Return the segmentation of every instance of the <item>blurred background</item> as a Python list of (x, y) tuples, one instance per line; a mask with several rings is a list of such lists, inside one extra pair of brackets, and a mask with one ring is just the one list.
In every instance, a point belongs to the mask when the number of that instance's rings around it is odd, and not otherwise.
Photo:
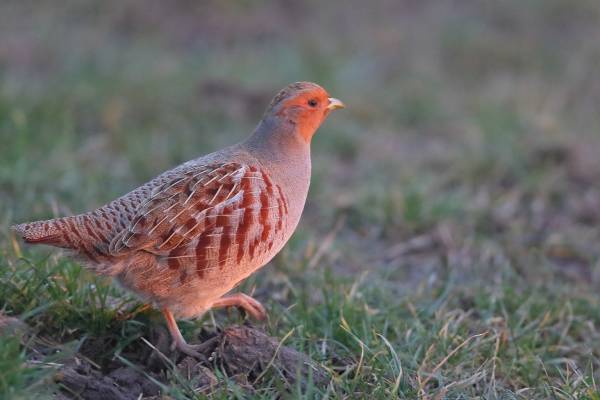
[[(517, 320), (541, 321), (546, 312), (554, 312), (550, 359), (569, 359), (582, 370), (599, 370), (598, 293), (600, 286), (600, 2), (594, 0), (414, 1), (308, 1), (172, 2), (148, 1), (66, 1), (60, 2), (2, 1), (0, 14), (0, 254), (14, 259), (8, 226), (12, 223), (80, 212), (100, 206), (176, 164), (241, 140), (252, 131), (272, 96), (287, 83), (302, 80), (315, 81), (346, 103), (347, 109), (333, 114), (312, 140), (314, 175), (305, 214), (298, 231), (284, 253), (254, 279), (259, 298), (267, 299), (282, 280), (323, 279), (321, 271), (351, 282), (369, 282), (383, 290), (382, 301), (401, 298), (410, 303), (441, 292), (452, 308), (475, 313), (477, 322), (462, 327), (468, 331), (482, 324), (492, 331), (508, 324), (512, 312)], [(506, 387), (534, 386), (510, 367), (504, 374)], [(536, 358), (540, 350), (533, 345), (531, 355)], [(534, 305), (523, 314), (522, 304)], [(386, 306), (370, 303), (373, 310)]]
[[(170, 167), (242, 139), (252, 131), (272, 96), (283, 86), (298, 79), (318, 82), (348, 104), (348, 109), (331, 117), (313, 141), (314, 180), (300, 236), (319, 238), (344, 217), (338, 246), (358, 250), (359, 257), (347, 257), (338, 263), (356, 272), (376, 265), (392, 258), (387, 252), (396, 244), (421, 235), (435, 236), (457, 250), (478, 251), (474, 239), (503, 238), (524, 250), (575, 250), (566, 270), (590, 284), (593, 262), (598, 255), (597, 223), (600, 211), (600, 187), (593, 185), (600, 175), (600, 80), (596, 79), (600, 62), (600, 5), (595, 1), (530, 0), (494, 2), (483, 1), (271, 2), (100, 2), (66, 1), (59, 8), (51, 2), (3, 2), (0, 11), (0, 190), (0, 216), (12, 222), (69, 214), (100, 206)], [(394, 268), (398, 274), (410, 274), (410, 268)]]

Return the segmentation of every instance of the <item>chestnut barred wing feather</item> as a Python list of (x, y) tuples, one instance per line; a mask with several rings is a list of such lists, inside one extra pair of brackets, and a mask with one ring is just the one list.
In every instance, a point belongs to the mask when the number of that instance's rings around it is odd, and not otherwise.
[(128, 227), (113, 240), (110, 246), (110, 252), (115, 255), (140, 250), (155, 254), (168, 263), (169, 267), (176, 268), (185, 263), (196, 263), (200, 269), (212, 267), (228, 262), (240, 262), (245, 257), (251, 257), (271, 249), (276, 238), (282, 234), (284, 221), (287, 215), (287, 202), (279, 186), (273, 183), (267, 173), (256, 167), (238, 163), (226, 163), (214, 165), (196, 167), (184, 172), (157, 188), (136, 212)]
[(159, 254), (166, 254), (172, 249), (184, 244), (209, 228), (214, 219), (208, 217), (219, 211), (224, 205), (234, 202), (241, 188), (240, 182), (248, 167), (241, 164), (231, 163), (196, 167), (181, 173), (152, 191), (151, 195), (137, 210), (128, 227), (115, 238), (110, 246), (110, 251), (113, 255), (136, 250), (144, 250)]

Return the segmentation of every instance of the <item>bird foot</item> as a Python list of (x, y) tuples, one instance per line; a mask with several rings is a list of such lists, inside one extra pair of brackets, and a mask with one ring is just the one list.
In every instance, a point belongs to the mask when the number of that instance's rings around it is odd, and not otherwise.
[(207, 357), (202, 353), (211, 347), (217, 339), (217, 336), (197, 345), (191, 345), (186, 342), (179, 329), (173, 315), (166, 307), (163, 311), (169, 331), (173, 339), (171, 350), (175, 350), (176, 349), (185, 354), (198, 359), (206, 363), (208, 362)]
[(172, 350), (177, 350), (187, 355), (206, 363), (209, 361), (205, 354), (202, 354), (212, 347), (217, 339), (217, 337), (209, 339), (204, 342), (200, 344), (193, 345), (188, 343), (184, 341), (174, 340), (171, 347)]
[(219, 299), (211, 306), (215, 308), (220, 307), (231, 307), (233, 306), (241, 308), (255, 319), (261, 321), (266, 319), (267, 315), (266, 310), (262, 304), (253, 298), (245, 294), (241, 293), (236, 294)]

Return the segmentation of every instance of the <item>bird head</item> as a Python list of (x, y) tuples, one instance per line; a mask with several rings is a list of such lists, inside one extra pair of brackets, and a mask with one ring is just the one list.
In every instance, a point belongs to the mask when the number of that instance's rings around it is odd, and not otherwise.
[(324, 121), (331, 111), (345, 107), (345, 105), (339, 100), (330, 96), (322, 87), (314, 83), (308, 82), (296, 82), (287, 86), (276, 95), (270, 104), (265, 114), (265, 118), (275, 118), (281, 123), (290, 124), (294, 126), (294, 132), (301, 136), (308, 144), (316, 131)]

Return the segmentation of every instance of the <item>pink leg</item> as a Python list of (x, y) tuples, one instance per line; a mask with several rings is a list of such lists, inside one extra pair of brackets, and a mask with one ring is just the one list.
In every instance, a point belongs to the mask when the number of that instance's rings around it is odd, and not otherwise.
[(173, 339), (173, 347), (186, 354), (206, 361), (206, 358), (203, 354), (199, 353), (212, 345), (212, 340), (209, 340), (204, 343), (197, 345), (191, 345), (186, 342), (181, 333), (178, 327), (173, 314), (166, 308), (162, 310), (165, 317), (169, 331)]
[(242, 293), (237, 293), (232, 295), (221, 298), (214, 302), (212, 306), (213, 308), (226, 307), (230, 307), (234, 306), (243, 308), (244, 310), (254, 318), (258, 320), (264, 320), (267, 316), (265, 308), (258, 301), (247, 295)]

